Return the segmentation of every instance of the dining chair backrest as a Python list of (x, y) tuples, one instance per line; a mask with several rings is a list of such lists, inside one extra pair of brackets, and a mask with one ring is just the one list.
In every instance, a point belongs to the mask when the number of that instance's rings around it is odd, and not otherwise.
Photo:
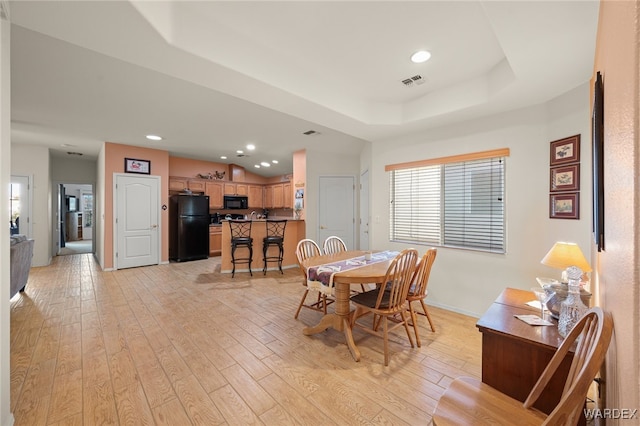
[(323, 244), (323, 250), (324, 254), (331, 254), (340, 252), (347, 251), (346, 243), (338, 236), (331, 236), (326, 238)]
[(428, 283), (431, 269), (437, 254), (437, 248), (429, 248), (421, 259), (416, 267), (412, 278), (411, 285), (408, 295), (410, 299), (415, 300), (422, 299), (426, 297)]
[(527, 398), (523, 404), (525, 408), (530, 408), (540, 396), (571, 348), (577, 343), (573, 358), (560, 400), (543, 424), (545, 425), (576, 424), (579, 417), (583, 410), (585, 398), (592, 383), (601, 367), (608, 349), (613, 331), (613, 320), (611, 314), (596, 306), (589, 310), (572, 329), (555, 353)]
[[(375, 310), (385, 311), (391, 313), (406, 309), (406, 300), (412, 276), (414, 272), (418, 257), (418, 251), (412, 248), (404, 250), (397, 255), (390, 264), (387, 270), (386, 275), (383, 281), (387, 286), (381, 286), (375, 306)], [(383, 300), (386, 306), (382, 305)], [(388, 299), (386, 294), (384, 293), (388, 293)]]
[(302, 264), (303, 261), (311, 257), (317, 256), (321, 255), (320, 247), (318, 245), (314, 240), (310, 239), (303, 239), (298, 242), (296, 249), (296, 254), (297, 260), (299, 265), (306, 277), (306, 271)]

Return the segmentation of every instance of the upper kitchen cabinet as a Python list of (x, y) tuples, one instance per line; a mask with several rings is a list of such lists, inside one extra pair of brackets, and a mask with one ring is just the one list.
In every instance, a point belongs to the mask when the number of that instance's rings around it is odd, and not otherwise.
[(243, 183), (238, 183), (224, 182), (224, 195), (241, 195), (248, 196), (248, 185)]
[(216, 209), (223, 208), (223, 184), (220, 182), (205, 182), (205, 194), (209, 196), (209, 209)]
[(283, 191), (284, 207), (287, 208), (293, 208), (293, 196), (292, 187), (290, 182), (288, 182), (283, 184)]
[(248, 184), (248, 202), (249, 208), (264, 208), (263, 197), (263, 185), (256, 185)]
[(170, 177), (169, 180), (169, 190), (172, 191), (183, 191), (183, 190), (188, 188), (188, 179), (186, 178)]
[(188, 182), (188, 189), (194, 192), (205, 192), (206, 188), (205, 181), (201, 180), (197, 180), (191, 179)]

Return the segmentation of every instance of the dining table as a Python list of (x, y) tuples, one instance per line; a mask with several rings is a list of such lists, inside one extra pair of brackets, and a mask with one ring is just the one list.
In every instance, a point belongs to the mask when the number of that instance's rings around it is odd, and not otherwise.
[[(360, 265), (344, 270), (337, 271), (332, 273), (332, 292), (335, 298), (334, 307), (334, 312), (329, 312), (323, 316), (317, 325), (303, 328), (303, 335), (310, 335), (319, 333), (331, 328), (344, 333), (347, 345), (355, 361), (359, 361), (361, 356), (353, 338), (351, 323), (351, 310), (350, 306), (351, 284), (381, 284), (384, 280), (389, 266), (397, 252), (379, 252), (372, 253), (372, 259), (366, 260)], [(362, 262), (367, 251), (359, 250), (348, 250), (340, 252), (311, 257), (301, 262), (301, 266), (307, 271), (311, 268), (321, 266), (331, 267), (344, 261), (353, 260)]]

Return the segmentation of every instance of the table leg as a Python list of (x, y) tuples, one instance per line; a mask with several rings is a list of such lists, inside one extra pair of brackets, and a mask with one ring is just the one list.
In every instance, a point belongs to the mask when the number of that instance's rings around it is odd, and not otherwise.
[(327, 314), (322, 318), (318, 324), (312, 327), (306, 327), (302, 330), (304, 335), (312, 335), (326, 330), (331, 327), (338, 331), (342, 331), (344, 333), (347, 345), (355, 361), (360, 361), (360, 353), (354, 341), (351, 328), (350, 291), (350, 284), (340, 283), (336, 283), (335, 290), (335, 313)]

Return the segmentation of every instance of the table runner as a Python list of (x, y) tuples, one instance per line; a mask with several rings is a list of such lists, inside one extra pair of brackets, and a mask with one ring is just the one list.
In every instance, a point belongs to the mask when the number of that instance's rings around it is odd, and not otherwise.
[(395, 258), (400, 253), (396, 251), (381, 251), (383, 252), (372, 253), (370, 260), (366, 260), (364, 255), (352, 258), (325, 264), (309, 267), (307, 270), (307, 284), (308, 288), (313, 289), (327, 295), (333, 294), (333, 278), (336, 273), (354, 269)]

